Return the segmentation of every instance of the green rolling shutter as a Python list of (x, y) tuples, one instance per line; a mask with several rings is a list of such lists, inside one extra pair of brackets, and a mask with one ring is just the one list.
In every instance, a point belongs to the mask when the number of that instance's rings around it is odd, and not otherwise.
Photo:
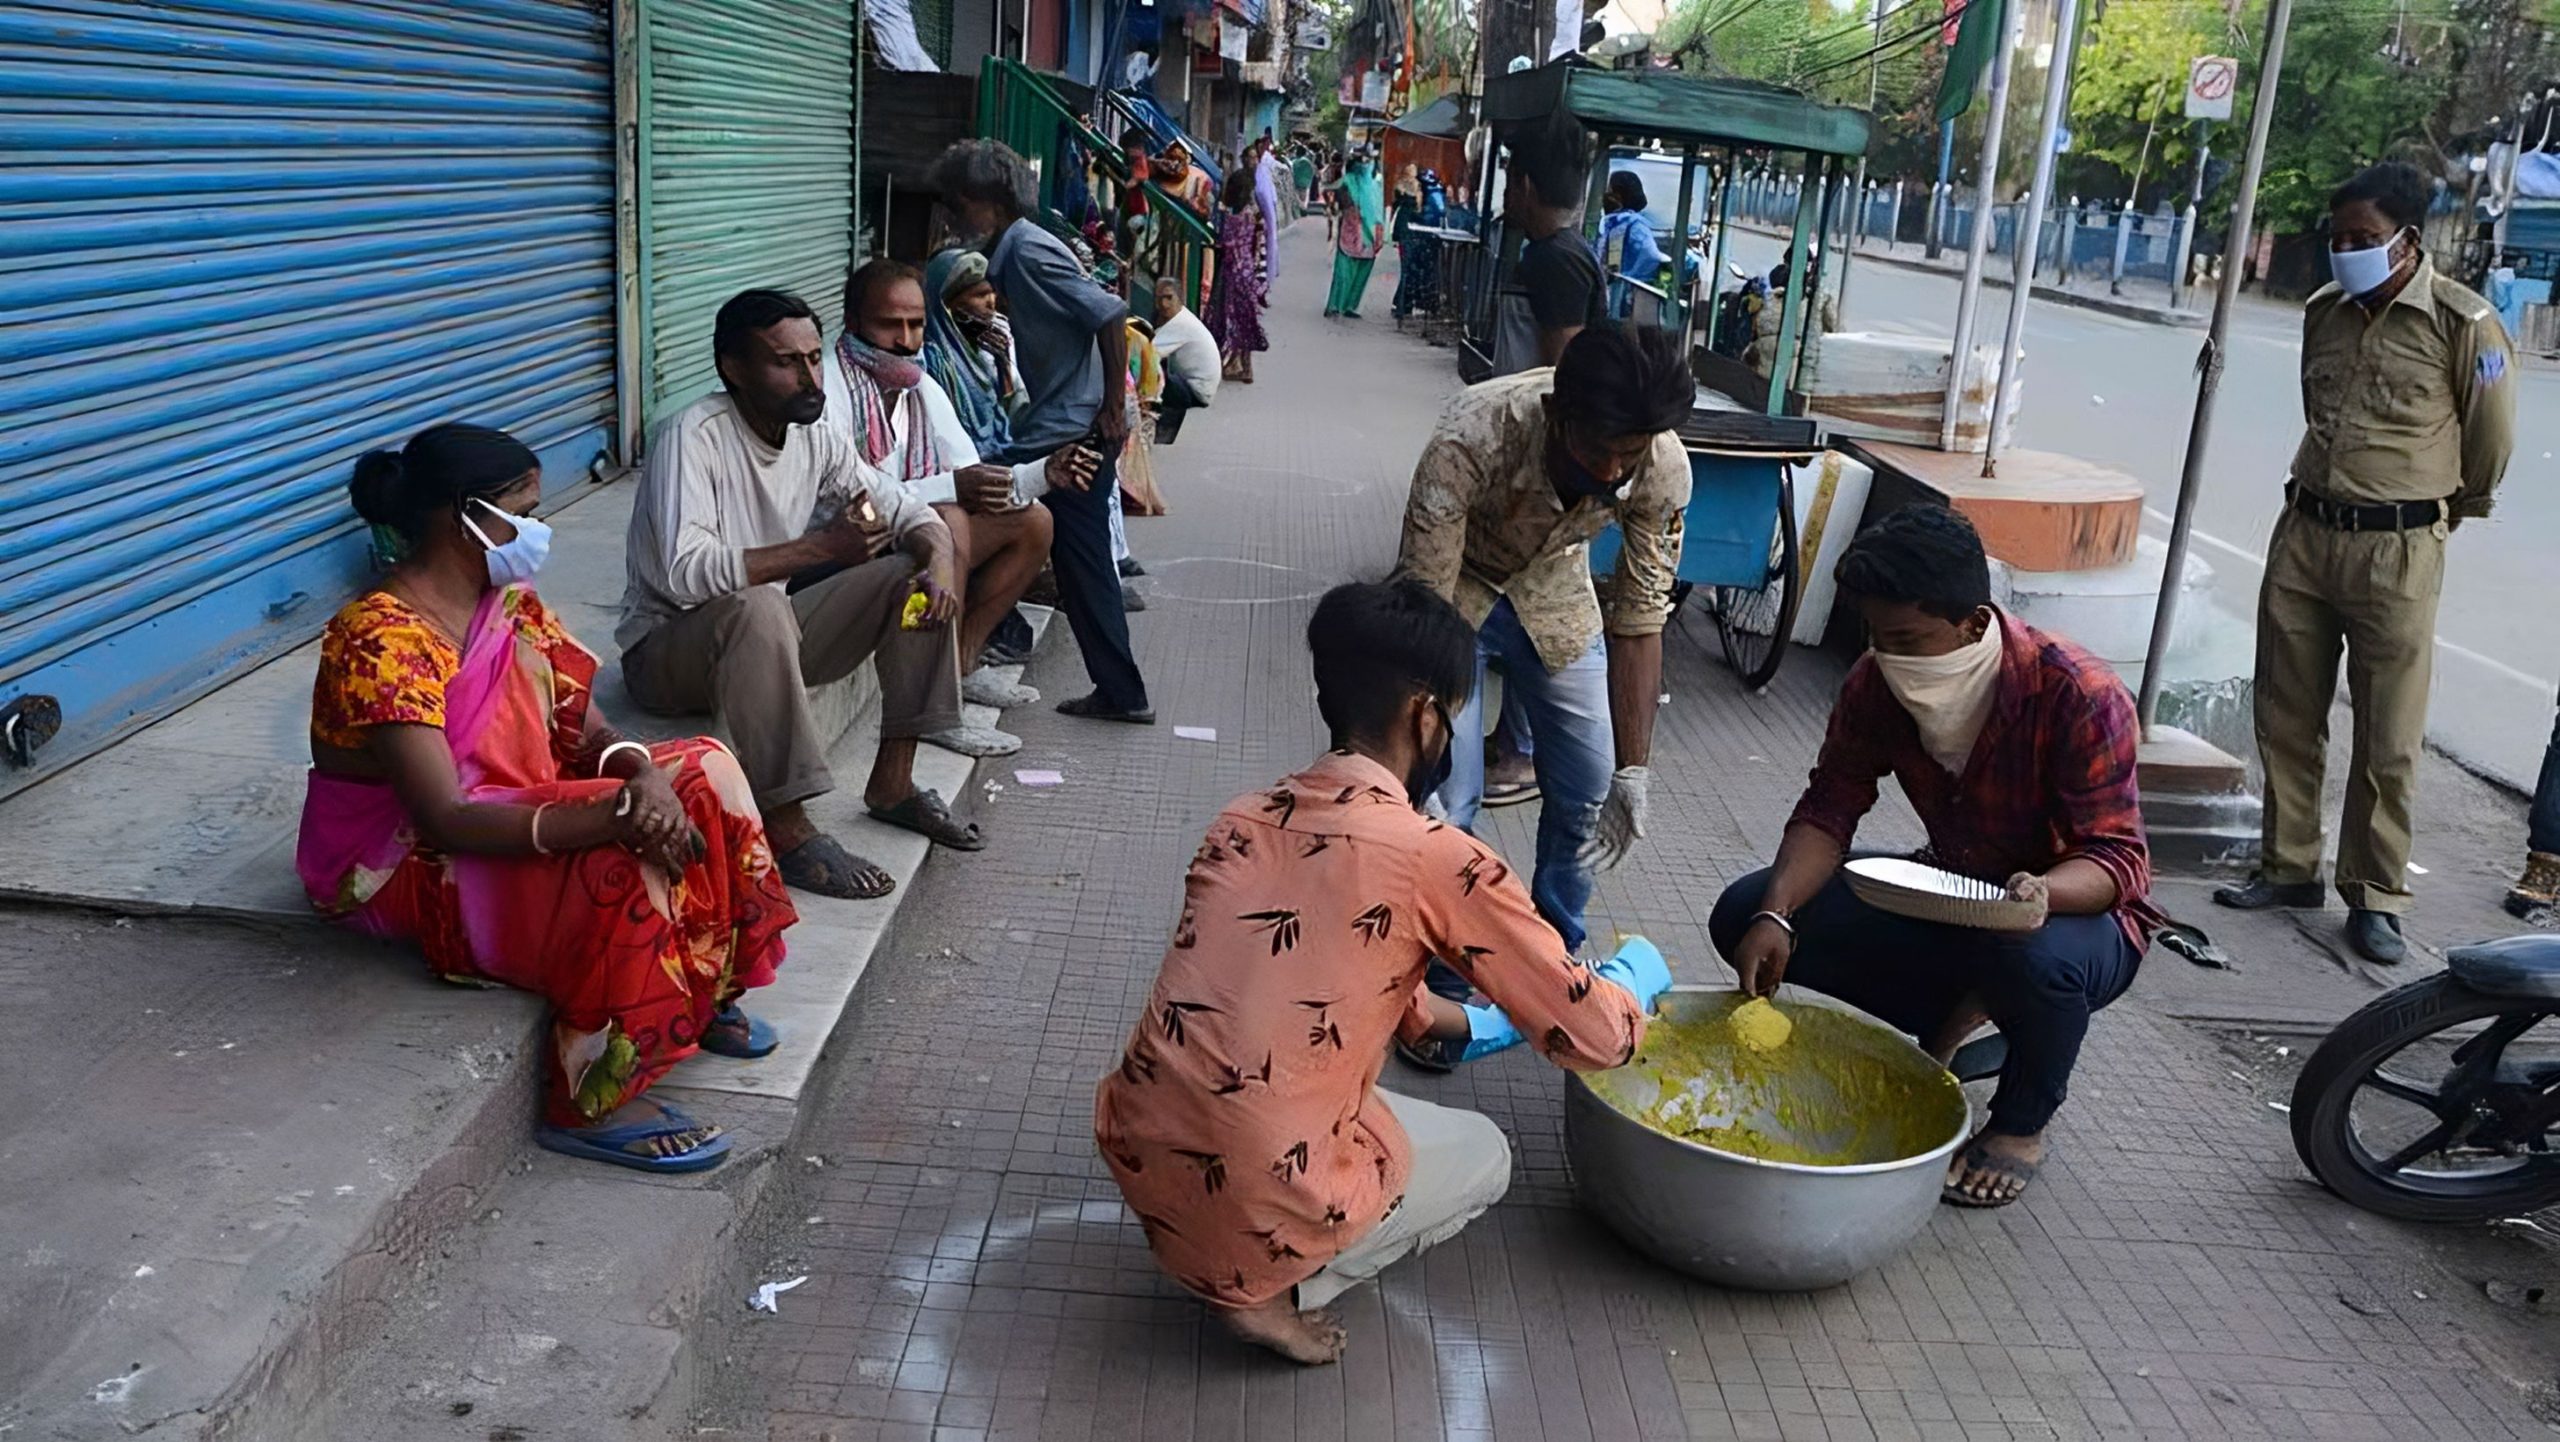
[(723, 300), (758, 285), (793, 290), (817, 309), (831, 335), (838, 325), (852, 229), (854, 0), (643, 0), (639, 156), (640, 309), (644, 320), (645, 423), (651, 425), (717, 385), (711, 346), (714, 315)]

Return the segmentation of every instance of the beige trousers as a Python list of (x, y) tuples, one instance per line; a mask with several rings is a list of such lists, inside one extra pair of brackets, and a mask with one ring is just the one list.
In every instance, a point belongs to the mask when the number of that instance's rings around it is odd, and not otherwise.
[(2266, 774), (2262, 831), (2262, 873), (2279, 884), (2317, 880), (2325, 845), (2322, 811), (2329, 723), (2343, 650), (2353, 730), (2352, 751), (2334, 874), (2337, 891), (2350, 907), (2397, 913), (2407, 910), (2414, 793), (2431, 689), (2434, 629), (2443, 577), (2446, 531), (2442, 524), (2394, 532), (2337, 532), (2287, 508), (2275, 523), (2259, 602), (2254, 703), (2255, 730)]
[(678, 715), (712, 712), (719, 716), (760, 808), (769, 809), (825, 793), (834, 786), (805, 690), (846, 678), (867, 658), (874, 661), (882, 692), (881, 735), (885, 740), (921, 737), (961, 724), (955, 626), (904, 632), (898, 622), (917, 569), (912, 559), (894, 552), (787, 596), (781, 584), (760, 585), (713, 600), (664, 622), (622, 656), (626, 684), (636, 703), (652, 713)]
[(1442, 1106), (1380, 1089), (1378, 1093), (1407, 1134), (1412, 1147), (1411, 1171), (1402, 1205), (1296, 1288), (1297, 1304), (1303, 1308), (1321, 1307), (1358, 1283), (1371, 1280), (1388, 1265), (1451, 1238), (1501, 1198), (1511, 1182), (1511, 1154), (1507, 1138), (1495, 1123), (1479, 1113)]

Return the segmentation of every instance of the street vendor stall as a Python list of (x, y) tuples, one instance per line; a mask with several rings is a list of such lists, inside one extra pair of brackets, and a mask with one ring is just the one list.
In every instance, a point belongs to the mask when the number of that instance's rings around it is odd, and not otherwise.
[[(1709, 260), (1700, 273), (1709, 286), (1722, 269), (1732, 177), (1741, 161), (1785, 157), (1813, 178), (1799, 198), (1776, 356), (1765, 387), (1729, 381), (1717, 366), (1704, 370), (1699, 412), (1682, 430), (1694, 473), (1679, 579), (1706, 592), (1727, 660), (1751, 690), (1767, 685), (1784, 656), (1802, 586), (1791, 470), (1818, 450), (1816, 431), (1791, 388), (1804, 348), (1808, 262), (1851, 161), (1866, 152), (1872, 134), (1868, 114), (1760, 83), (1667, 70), (1609, 71), (1562, 62), (1489, 80), (1481, 112), (1503, 142), (1571, 117), (1606, 155), (1613, 146), (1652, 148), (1679, 161), (1674, 239), (1685, 242), (1702, 230)], [(1697, 354), (1697, 280), (1679, 280), (1660, 299), (1660, 323), (1681, 335), (1683, 354)], [(1485, 286), (1472, 299), (1468, 336), (1489, 355), (1501, 287)], [(1590, 175), (1584, 229), (1596, 235), (1608, 167), (1595, 164)], [(1615, 558), (1615, 528), (1592, 543), (1595, 570)], [(1716, 197), (1713, 219), (1691, 213), (1700, 193)], [(1710, 193), (1698, 184), (1700, 166), (1710, 166), (1718, 183)], [(1516, 234), (1503, 243), (1505, 271), (1518, 249)]]

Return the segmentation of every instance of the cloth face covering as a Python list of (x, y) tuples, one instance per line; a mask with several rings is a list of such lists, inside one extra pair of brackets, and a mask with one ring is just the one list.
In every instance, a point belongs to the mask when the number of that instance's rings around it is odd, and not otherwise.
[(860, 415), (856, 435), (863, 459), (874, 465), (881, 464), (891, 447), (893, 434), (888, 409), (892, 403), (908, 408), (905, 457), (900, 480), (937, 475), (951, 468), (944, 464), (915, 388), (926, 374), (918, 359), (872, 346), (848, 330), (839, 334), (838, 352), (852, 396)]
[(464, 514), (463, 525), (484, 545), (487, 570), (492, 585), (500, 587), (531, 582), (546, 559), (552, 538), (552, 527), (535, 517), (515, 515), (475, 496), (472, 503), (509, 522), (516, 534), (505, 544), (494, 543), (477, 523)]
[(1976, 642), (1941, 656), (1906, 656), (1874, 652), (1874, 659), (1887, 686), (1917, 724), (1925, 750), (1951, 775), (1961, 776), (1995, 701), (2004, 648), (2002, 627), (1996, 616)]
[(2364, 249), (2332, 250), (2329, 255), (2333, 276), (2344, 291), (2351, 297), (2366, 295), (2388, 283), (2398, 268), (2392, 254), (2401, 236), (2406, 234), (2405, 229), (2381, 245)]

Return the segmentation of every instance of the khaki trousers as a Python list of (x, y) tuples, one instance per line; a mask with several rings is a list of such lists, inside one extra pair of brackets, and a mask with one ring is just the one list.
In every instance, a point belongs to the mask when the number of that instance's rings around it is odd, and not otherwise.
[(2349, 907), (2396, 913), (2406, 911), (2416, 771), (2424, 739), (2446, 536), (2443, 524), (2392, 532), (2340, 532), (2287, 509), (2276, 520), (2259, 602), (2254, 705), (2256, 734), (2265, 770), (2262, 870), (2278, 884), (2317, 880), (2324, 849), (2322, 814), (2328, 727), (2343, 646), (2353, 730), (2352, 751), (2334, 874), (2338, 892)]
[(622, 656), (626, 685), (637, 705), (658, 715), (717, 713), (760, 807), (768, 810), (827, 792), (834, 784), (805, 690), (846, 678), (867, 658), (874, 661), (882, 692), (881, 734), (884, 739), (915, 738), (957, 726), (961, 721), (955, 626), (903, 632), (898, 620), (918, 567), (910, 558), (894, 552), (787, 596), (782, 584), (757, 585), (708, 602), (661, 624)]
[(1451, 1238), (1503, 1196), (1511, 1179), (1511, 1151), (1499, 1126), (1481, 1114), (1434, 1104), (1378, 1088), (1413, 1147), (1410, 1174), (1402, 1205), (1295, 1289), (1300, 1308), (1320, 1307), (1404, 1257)]

